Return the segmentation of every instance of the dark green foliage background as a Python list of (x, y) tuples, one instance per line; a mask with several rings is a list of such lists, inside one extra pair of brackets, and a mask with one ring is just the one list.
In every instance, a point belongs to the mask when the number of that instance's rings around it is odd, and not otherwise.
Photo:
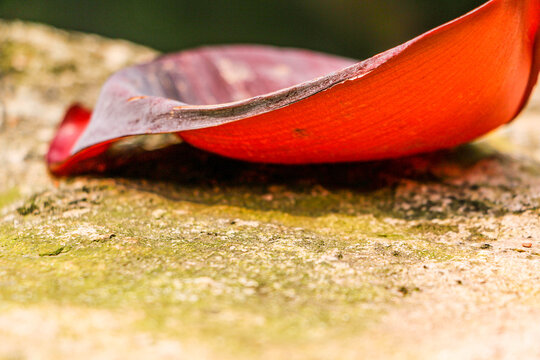
[(58, 27), (96, 33), (117, 38), (123, 38), (151, 46), (163, 51), (173, 51), (201, 45), (225, 43), (257, 43), (308, 48), (358, 58), (362, 58), (384, 50), (456, 17), (481, 4), (486, 0), (195, 0), (0, 0), (0, 17), (6, 19), (16, 18), (47, 23)]

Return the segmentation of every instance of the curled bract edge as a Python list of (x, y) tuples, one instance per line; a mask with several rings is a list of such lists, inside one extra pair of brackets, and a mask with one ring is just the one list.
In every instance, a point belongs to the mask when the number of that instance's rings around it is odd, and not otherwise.
[(283, 164), (299, 164), (373, 160), (397, 157), (452, 147), (472, 140), (514, 119), (525, 105), (537, 81), (540, 64), (540, 0), (491, 0), (467, 14), (394, 48), (361, 62), (304, 50), (245, 45), (206, 47), (163, 56), (151, 62), (127, 68), (112, 75), (104, 85), (93, 113), (76, 105), (69, 109), (52, 142), (47, 157), (49, 169), (54, 175), (68, 175), (81, 172), (103, 171), (115, 164), (106, 154), (113, 144), (134, 135), (174, 133), (193, 146), (228, 157), (249, 161)]

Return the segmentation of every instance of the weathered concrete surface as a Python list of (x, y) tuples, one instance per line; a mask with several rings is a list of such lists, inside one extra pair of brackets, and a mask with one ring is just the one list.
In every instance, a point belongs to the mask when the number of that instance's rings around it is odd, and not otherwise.
[(281, 167), (244, 164), (201, 153), (181, 144), (141, 156), (137, 164), (119, 170), (108, 178), (83, 177), (61, 181), (48, 177), (42, 157), (66, 106), (75, 100), (92, 106), (102, 81), (115, 69), (155, 56), (153, 51), (120, 41), (62, 32), (42, 26), (22, 23), (0, 23), (0, 314), (0, 359), (104, 358), (221, 359), (235, 358), (342, 359), (374, 358), (395, 359), (532, 359), (540, 357), (540, 101), (537, 96), (524, 114), (511, 125), (474, 144), (450, 151), (388, 162), (310, 167)]

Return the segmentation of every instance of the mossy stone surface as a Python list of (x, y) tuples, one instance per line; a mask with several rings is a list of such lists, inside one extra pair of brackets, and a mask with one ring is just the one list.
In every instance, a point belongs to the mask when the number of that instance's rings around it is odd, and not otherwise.
[(137, 155), (133, 162), (105, 175), (55, 180), (47, 174), (42, 157), (67, 104), (76, 101), (92, 106), (103, 80), (116, 69), (155, 57), (154, 51), (125, 42), (65, 32), (29, 23), (0, 22), (0, 49), (9, 49), (0, 53), (0, 145), (0, 271), (0, 359), (128, 358), (191, 359), (334, 359), (540, 358), (540, 185), (540, 102), (536, 96), (525, 113), (510, 125), (473, 144), (446, 151), (402, 159), (368, 163), (290, 167), (249, 164), (222, 158), (179, 144)]

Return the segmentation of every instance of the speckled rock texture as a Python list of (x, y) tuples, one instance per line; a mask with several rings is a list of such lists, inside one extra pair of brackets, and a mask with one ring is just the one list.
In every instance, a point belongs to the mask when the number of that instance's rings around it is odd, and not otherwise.
[(156, 52), (127, 42), (56, 30), (42, 25), (17, 22), (0, 22), (0, 327), (0, 359), (377, 359), (539, 359), (540, 353), (540, 100), (537, 92), (526, 111), (511, 124), (470, 145), (443, 152), (390, 161), (355, 164), (289, 167), (248, 164), (210, 155), (181, 144), (137, 154), (133, 163), (107, 175), (55, 180), (47, 174), (43, 156), (66, 107), (76, 101), (91, 107), (105, 78), (119, 68), (155, 57)]

